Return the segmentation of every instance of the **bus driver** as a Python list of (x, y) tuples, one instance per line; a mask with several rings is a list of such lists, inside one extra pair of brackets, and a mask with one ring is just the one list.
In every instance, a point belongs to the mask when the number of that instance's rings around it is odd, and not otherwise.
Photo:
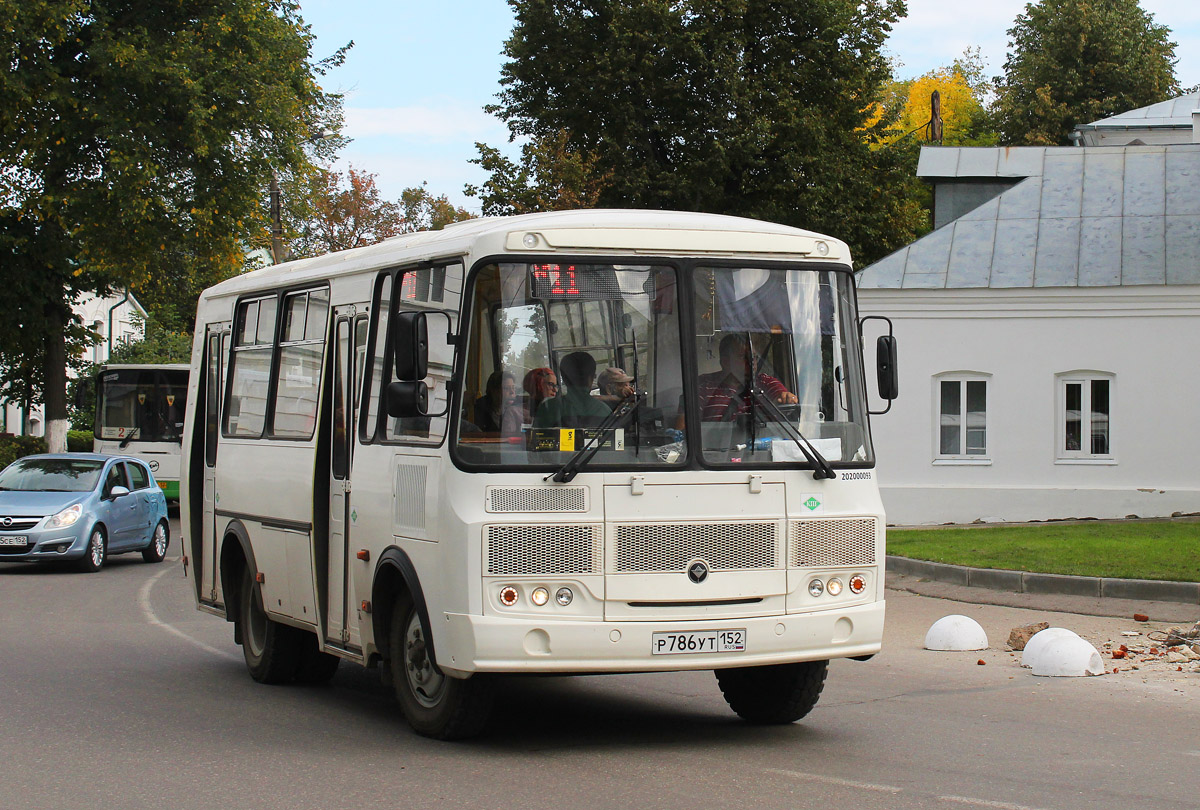
[[(745, 335), (731, 332), (722, 338), (719, 345), (720, 370), (709, 374), (700, 375), (697, 382), (702, 421), (723, 421), (750, 410), (751, 393), (746, 381), (756, 363), (754, 355)], [(755, 379), (759, 390), (775, 404), (795, 404), (798, 398), (777, 378), (758, 372)], [(731, 403), (740, 395), (741, 401), (735, 405)]]

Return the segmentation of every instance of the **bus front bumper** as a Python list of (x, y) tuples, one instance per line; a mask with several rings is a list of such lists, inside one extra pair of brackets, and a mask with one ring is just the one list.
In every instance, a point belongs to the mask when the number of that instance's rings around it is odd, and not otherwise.
[[(587, 673), (697, 670), (779, 664), (844, 657), (869, 656), (881, 650), (886, 602), (882, 601), (842, 609), (756, 618), (686, 621), (545, 621), (445, 613), (436, 651), (438, 666), (449, 675), (463, 677), (475, 672), (552, 673)], [(743, 630), (747, 633), (744, 652), (653, 654), (652, 647), (654, 633)]]

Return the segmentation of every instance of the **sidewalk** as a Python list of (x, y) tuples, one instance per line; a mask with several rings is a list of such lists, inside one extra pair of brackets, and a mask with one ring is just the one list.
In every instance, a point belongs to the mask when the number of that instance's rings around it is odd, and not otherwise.
[(888, 555), (886, 566), (886, 586), (890, 589), (966, 603), (995, 605), (1098, 616), (1130, 618), (1135, 614), (1146, 614), (1152, 621), (1180, 624), (1200, 621), (1200, 583), (1180, 583), (1055, 575), (973, 568), (921, 561)]

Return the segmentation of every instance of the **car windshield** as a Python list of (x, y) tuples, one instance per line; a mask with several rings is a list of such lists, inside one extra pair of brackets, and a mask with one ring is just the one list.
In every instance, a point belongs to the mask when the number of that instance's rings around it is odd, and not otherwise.
[(590, 464), (657, 465), (680, 463), (687, 452), (683, 433), (675, 424), (683, 389), (675, 269), (666, 266), (560, 262), (487, 264), (474, 277), (462, 409), (458, 415), (457, 452), (462, 461), (477, 464), (560, 466), (591, 441), (599, 447)]
[(0, 472), (0, 490), (23, 491), (85, 492), (94, 489), (98, 481), (104, 462), (95, 460), (54, 458), (19, 459)]
[(97, 390), (97, 417), (94, 435), (103, 440), (123, 440), (131, 437), (138, 441), (177, 441), (182, 435), (188, 374), (187, 370), (155, 368), (126, 368), (106, 370), (99, 375)]
[(830, 463), (872, 461), (852, 287), (848, 273), (795, 267), (697, 267), (694, 278), (695, 351), (698, 371), (694, 404), (699, 420), (699, 442), (704, 461), (713, 464), (807, 463), (801, 444), (805, 438)]

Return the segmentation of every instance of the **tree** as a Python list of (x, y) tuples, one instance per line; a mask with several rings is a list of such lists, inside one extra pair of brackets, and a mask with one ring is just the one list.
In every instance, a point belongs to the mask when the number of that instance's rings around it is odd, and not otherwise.
[[(603, 0), (510, 0), (517, 21), (506, 45), (498, 103), (488, 108), (507, 122), (512, 136), (543, 141), (564, 130), (570, 154), (594, 157), (594, 176), (604, 179), (595, 202), (602, 206), (697, 210), (746, 216), (830, 232), (847, 240), (861, 262), (868, 262), (908, 242), (923, 220), (919, 205), (908, 196), (914, 179), (904, 150), (872, 150), (890, 122), (870, 122), (871, 111), (891, 73), (881, 49), (892, 24), (906, 10), (903, 0), (642, 0), (622, 4)], [(493, 176), (496, 189), (511, 185), (509, 176)]]
[(186, 269), (195, 284), (237, 273), (245, 247), (264, 226), (260, 201), (273, 167), (303, 169), (310, 164), (303, 147), (313, 128), (324, 125), (340, 99), (322, 93), (315, 79), (323, 65), (310, 63), (311, 35), (292, 0), (0, 0), (6, 26), (0, 34), (0, 215), (6, 294), (20, 283), (31, 295), (0, 297), (6, 368), (39, 369), (51, 450), (65, 448), (65, 374), (72, 331), (78, 327), (70, 306), (84, 292), (103, 294), (122, 287), (155, 293), (158, 283)]
[(610, 173), (602, 173), (598, 168), (598, 156), (593, 152), (581, 153), (572, 149), (570, 134), (564, 129), (536, 138), (522, 146), (520, 162), (515, 164), (495, 148), (476, 142), (480, 157), (469, 161), (480, 166), (492, 175), (480, 188), (469, 184), (464, 190), (467, 195), (481, 198), (483, 214), (490, 216), (513, 215), (540, 211), (563, 210), (595, 207), (610, 178)]
[(382, 199), (375, 182), (376, 174), (358, 171), (351, 166), (345, 176), (337, 172), (322, 170), (312, 176), (306, 209), (309, 214), (307, 220), (296, 223), (297, 235), (291, 246), (290, 258), (299, 258), (370, 245), (401, 233), (402, 217), (399, 205)]
[(941, 144), (955, 146), (995, 146), (999, 135), (994, 131), (989, 108), (993, 86), (984, 78), (984, 69), (978, 49), (969, 49), (950, 65), (936, 68), (915, 78), (891, 83), (877, 112), (881, 119), (890, 113), (894, 118), (894, 133), (887, 138), (889, 142), (913, 135), (924, 141), (934, 140), (929, 125), (931, 118), (931, 98), (934, 91), (939, 94), (941, 119), (943, 123)]
[(400, 203), (401, 221), (400, 232), (405, 233), (427, 230), (439, 230), (451, 223), (473, 218), (470, 212), (449, 202), (447, 195), (434, 196), (428, 191), (426, 183), (402, 190)]
[(1043, 0), (1028, 4), (1008, 32), (1010, 52), (1004, 66), (1004, 76), (998, 78), (997, 116), (1003, 143), (1011, 145), (1067, 145), (1074, 127), (1179, 95), (1175, 72), (1175, 43), (1169, 40), (1169, 28), (1153, 23), (1153, 17), (1142, 9), (1137, 0)]

